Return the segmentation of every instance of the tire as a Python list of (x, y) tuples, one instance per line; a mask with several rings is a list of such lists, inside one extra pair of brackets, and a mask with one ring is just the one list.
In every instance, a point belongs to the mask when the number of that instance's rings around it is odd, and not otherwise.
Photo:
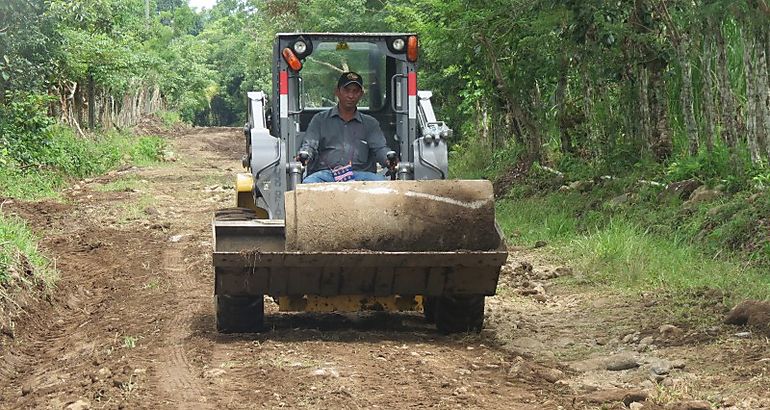
[(423, 296), (423, 311), (426, 322), (431, 323), (435, 323), (435, 314), (436, 298), (434, 297)]
[(219, 333), (254, 333), (262, 331), (264, 322), (264, 300), (262, 295), (256, 296), (241, 296), (215, 295), (216, 313), (216, 328)]
[(480, 332), (483, 326), (484, 314), (484, 305), (485, 297), (482, 295), (456, 295), (436, 298), (434, 310), (434, 317), (437, 328), (439, 331), (446, 334), (468, 332)]

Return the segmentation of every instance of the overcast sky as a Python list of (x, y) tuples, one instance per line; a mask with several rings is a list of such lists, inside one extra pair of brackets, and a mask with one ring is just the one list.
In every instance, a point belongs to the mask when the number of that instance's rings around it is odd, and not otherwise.
[(189, 0), (189, 3), (190, 7), (195, 8), (199, 10), (202, 8), (211, 9), (213, 6), (218, 1), (214, 0)]

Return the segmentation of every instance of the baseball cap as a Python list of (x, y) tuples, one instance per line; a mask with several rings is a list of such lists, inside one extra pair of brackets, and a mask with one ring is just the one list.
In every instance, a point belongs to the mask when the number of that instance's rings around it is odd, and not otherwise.
[(344, 72), (340, 77), (337, 84), (337, 88), (341, 88), (346, 86), (350, 84), (358, 84), (363, 90), (363, 83), (362, 79), (360, 75), (354, 72)]

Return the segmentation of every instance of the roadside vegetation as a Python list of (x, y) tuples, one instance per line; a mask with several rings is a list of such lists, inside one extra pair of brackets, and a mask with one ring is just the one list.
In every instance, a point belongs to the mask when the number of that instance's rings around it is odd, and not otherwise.
[(47, 285), (52, 284), (56, 276), (55, 270), (51, 261), (42, 254), (37, 248), (37, 236), (28, 229), (23, 220), (19, 218), (6, 215), (0, 212), (0, 299), (5, 297), (4, 287), (9, 282), (16, 282), (16, 284), (30, 286), (39, 281)]
[[(522, 166), (503, 169), (467, 152), (455, 151), (456, 166), (452, 171), (456, 177), (487, 178), (494, 180), (498, 195), (497, 217), (509, 244), (520, 247), (547, 246), (557, 255), (574, 265), (581, 274), (566, 281), (576, 286), (601, 287), (631, 294), (658, 292), (672, 299), (671, 303), (692, 304), (706, 292), (717, 291), (725, 304), (731, 305), (745, 299), (770, 300), (770, 198), (761, 167), (740, 179), (730, 179), (732, 173), (719, 174), (719, 166), (729, 167), (726, 156), (700, 157), (708, 166), (701, 168), (693, 164), (685, 174), (679, 164), (663, 167), (651, 162), (610, 176), (589, 168), (563, 167), (571, 172), (558, 174), (554, 168), (536, 163), (524, 172)], [(680, 180), (690, 182), (690, 192), (697, 186), (718, 194), (708, 200), (695, 202), (675, 188)], [(488, 153), (493, 157), (503, 152)]]
[(422, 0), (413, 6), (403, 5), (394, 8), (403, 27), (423, 33), (423, 65), (431, 68), (419, 78), (441, 104), (439, 113), (455, 130), (456, 139), (451, 142), (450, 175), (466, 178), (488, 178), (494, 181), (498, 198), (498, 218), (511, 245), (531, 247), (539, 241), (577, 266), (583, 274), (575, 283), (631, 292), (658, 292), (685, 304), (699, 300), (705, 290), (720, 291), (726, 306), (744, 299), (770, 300), (770, 167), (770, 30), (770, 10), (764, 2), (722, 1), (671, 2), (643, 1), (610, 3), (562, 2), (531, 2), (512, 9), (500, 3), (470, 5), (464, 2)]
[[(12, 102), (0, 107), (0, 204), (10, 200), (35, 200), (46, 199), (63, 200), (60, 190), (73, 181), (95, 176), (124, 165), (147, 165), (161, 160), (166, 141), (158, 136), (135, 136), (127, 132), (111, 131), (80, 136), (72, 129), (61, 125), (45, 114), (45, 97), (19, 93), (13, 95)], [(31, 232), (20, 218), (7, 215), (0, 206), (0, 296), (5, 296), (4, 287), (33, 283), (52, 284), (55, 273), (53, 265), (37, 248), (37, 236)]]

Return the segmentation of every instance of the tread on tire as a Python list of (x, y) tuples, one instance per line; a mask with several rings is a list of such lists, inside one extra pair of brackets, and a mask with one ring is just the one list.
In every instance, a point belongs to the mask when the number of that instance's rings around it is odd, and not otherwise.
[(255, 333), (263, 330), (264, 320), (264, 299), (262, 295), (256, 296), (241, 296), (215, 295), (216, 313), (216, 328), (219, 333)]
[(439, 331), (446, 334), (466, 332), (480, 332), (483, 326), (484, 314), (484, 306), (485, 296), (481, 295), (455, 295), (435, 298), (434, 317), (436, 325)]

